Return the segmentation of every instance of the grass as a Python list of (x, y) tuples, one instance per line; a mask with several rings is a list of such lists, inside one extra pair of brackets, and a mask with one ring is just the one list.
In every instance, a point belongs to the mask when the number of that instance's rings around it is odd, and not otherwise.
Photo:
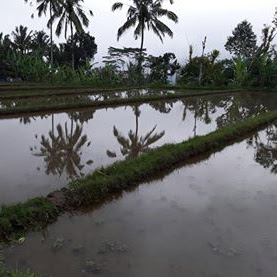
[(13, 205), (8, 207), (4, 206), (1, 208), (0, 215), (0, 238), (7, 238), (10, 234), (16, 233), (15, 239), (17, 239), (28, 230), (36, 230), (37, 227), (42, 227), (47, 224), (51, 223), (52, 220), (56, 219), (59, 214), (58, 208), (53, 205), (50, 201), (45, 198), (41, 197), (32, 199), (25, 203), (21, 204)]
[[(185, 97), (204, 96), (222, 94), (228, 94), (240, 91), (235, 91), (208, 91), (192, 92), (180, 91), (182, 92), (156, 94), (155, 92), (141, 96), (133, 96), (126, 98), (115, 97), (111, 93), (107, 94), (107, 99), (103, 100), (88, 100), (83, 94), (75, 95), (73, 99), (73, 97), (58, 97), (54, 98), (44, 97), (35, 97), (29, 101), (27, 99), (16, 105), (11, 107), (1, 108), (0, 111), (0, 116), (29, 113), (42, 112), (47, 112), (76, 109), (98, 107), (104, 107), (117, 106), (135, 103), (145, 103), (153, 101), (172, 99), (179, 99)], [(6, 103), (7, 107), (8, 105), (7, 101)]]
[[(44, 197), (33, 199), (21, 204), (2, 207), (0, 211), (0, 240), (10, 240), (19, 236), (28, 231), (37, 230), (56, 220), (59, 215), (66, 211), (95, 204), (99, 204), (122, 192), (133, 188), (139, 184), (158, 176), (175, 168), (182, 163), (198, 156), (209, 152), (222, 150), (225, 146), (244, 139), (248, 135), (262, 128), (277, 119), (277, 111), (273, 111), (261, 115), (255, 118), (250, 118), (225, 128), (213, 132), (207, 135), (190, 139), (182, 143), (165, 145), (155, 149), (132, 160), (126, 160), (115, 163), (107, 167), (99, 169), (84, 178), (76, 180), (70, 183), (68, 188), (65, 188), (58, 192), (58, 196), (63, 196), (54, 198)], [(58, 203), (61, 198), (63, 203)]]

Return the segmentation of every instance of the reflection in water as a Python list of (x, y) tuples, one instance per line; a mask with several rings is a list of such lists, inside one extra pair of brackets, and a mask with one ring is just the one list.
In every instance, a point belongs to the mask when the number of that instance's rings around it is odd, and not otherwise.
[[(64, 171), (68, 176), (71, 179), (75, 177), (83, 176), (82, 170), (84, 166), (81, 161), (82, 149), (85, 145), (89, 148), (90, 144), (86, 135), (82, 135), (83, 129), (80, 125), (76, 124), (74, 128), (74, 123), (72, 118), (70, 131), (68, 130), (68, 126), (66, 121), (63, 129), (59, 123), (56, 128), (57, 134), (54, 134), (54, 130), (50, 131), (47, 138), (43, 134), (41, 137), (40, 146), (40, 152), (33, 154), (36, 156), (44, 158), (45, 166), (46, 170), (45, 171), (47, 175), (51, 174), (60, 176)], [(90, 160), (86, 162), (88, 165), (93, 162)]]
[(47, 102), (49, 106), (54, 105), (78, 104), (87, 103), (100, 102), (109, 100), (124, 99), (139, 97), (144, 96), (151, 96), (155, 95), (160, 96), (176, 93), (171, 90), (155, 90), (147, 89), (149, 90), (141, 89), (134, 89), (134, 90), (110, 92), (94, 93), (89, 94), (83, 93), (82, 94), (78, 93), (67, 95), (49, 95), (33, 97), (21, 98), (21, 97), (10, 99), (4, 97), (0, 97), (0, 109), (4, 110), (7, 109), (17, 108), (37, 106), (44, 106)]
[(263, 166), (264, 168), (268, 168), (271, 169), (271, 172), (277, 174), (277, 125), (275, 122), (275, 124), (268, 127), (265, 132), (265, 138), (263, 138), (257, 134), (252, 137), (248, 140), (248, 145), (252, 146), (255, 150), (255, 161), (259, 164)]
[(216, 104), (208, 99), (206, 98), (195, 98), (197, 97), (193, 98), (183, 99), (182, 102), (184, 105), (182, 120), (185, 121), (187, 114), (187, 110), (188, 110), (194, 114), (194, 125), (193, 130), (194, 138), (197, 134), (197, 121), (201, 121), (205, 123), (207, 125), (211, 123), (211, 118), (210, 113), (215, 113), (216, 111)]
[(256, 116), (271, 109), (275, 109), (276, 105), (269, 99), (267, 95), (261, 95), (261, 97), (254, 97), (250, 94), (245, 93), (240, 95), (240, 97), (235, 97), (233, 96), (229, 99), (222, 99), (217, 105), (222, 108), (224, 112), (221, 116), (217, 118), (217, 123), (219, 128), (225, 127), (227, 125), (237, 122), (246, 118)]
[[(21, 119), (6, 119), (0, 120), (1, 139), (0, 148), (1, 155), (5, 158), (0, 160), (0, 204), (8, 204), (23, 201), (29, 198), (46, 194), (68, 184), (68, 178), (72, 178), (86, 174), (97, 168), (108, 165), (117, 160), (133, 157), (154, 147), (162, 146), (167, 143), (178, 143), (197, 135), (204, 135), (234, 122), (267, 111), (277, 108), (274, 94), (254, 94), (237, 93), (233, 95), (224, 95), (186, 98), (180, 100), (158, 101), (137, 105), (103, 109), (87, 109), (79, 111), (71, 111), (67, 113), (53, 114), (24, 115)], [(69, 100), (87, 101), (89, 96), (80, 97), (76, 95)], [(268, 147), (264, 149), (269, 157), (274, 157), (274, 144), (268, 152)], [(133, 92), (121, 92), (117, 97), (132, 95)], [(93, 147), (89, 147), (88, 137), (93, 143)], [(61, 101), (65, 101), (66, 97), (62, 97)], [(10, 139), (20, 137), (20, 140)], [(272, 159), (267, 158), (272, 164)], [(29, 148), (31, 144), (31, 155)]]
[[(135, 115), (136, 120), (135, 127), (135, 131), (134, 133), (131, 129), (128, 133), (128, 138), (124, 137), (118, 130), (114, 125), (113, 132), (113, 133), (121, 147), (121, 154), (128, 159), (130, 159), (136, 157), (141, 153), (144, 153), (149, 151), (150, 144), (151, 145), (155, 143), (163, 137), (165, 133), (165, 131), (163, 131), (159, 133), (154, 133), (156, 129), (157, 126), (156, 126), (144, 136), (139, 136), (138, 132), (139, 130), (139, 120), (138, 120), (141, 113), (138, 106), (136, 105), (132, 107)], [(116, 153), (109, 150), (107, 150), (107, 154), (110, 158), (114, 158), (117, 157)]]

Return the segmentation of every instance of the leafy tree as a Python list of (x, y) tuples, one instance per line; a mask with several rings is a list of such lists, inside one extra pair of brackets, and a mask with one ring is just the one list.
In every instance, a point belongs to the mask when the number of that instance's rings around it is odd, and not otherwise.
[(161, 82), (166, 82), (167, 80), (168, 74), (171, 75), (175, 74), (176, 70), (180, 68), (180, 67), (177, 61), (175, 54), (171, 53), (166, 53), (162, 56), (157, 57), (153, 56), (150, 56), (147, 58), (148, 66), (150, 70), (150, 81)]
[[(129, 6), (127, 13), (127, 20), (118, 30), (117, 39), (119, 39), (126, 31), (132, 27), (135, 27), (134, 33), (135, 39), (141, 36), (141, 44), (140, 48), (141, 54), (143, 50), (145, 29), (154, 31), (155, 36), (156, 34), (163, 43), (163, 38), (166, 34), (173, 38), (173, 33), (171, 29), (158, 18), (165, 16), (170, 20), (176, 23), (178, 22), (178, 16), (173, 12), (163, 8), (162, 6), (163, 0), (132, 0), (133, 4)], [(122, 8), (124, 4), (120, 2), (115, 2), (112, 7), (112, 11)], [(173, 0), (169, 1), (172, 5)]]
[(60, 65), (68, 64), (69, 66), (72, 61), (72, 55), (71, 57), (72, 51), (72, 40), (73, 40), (75, 44), (74, 51), (74, 64), (75, 68), (79, 68), (86, 65), (86, 63), (89, 63), (94, 57), (97, 52), (97, 45), (95, 42), (95, 38), (88, 33), (82, 32), (80, 33), (75, 33), (74, 37), (72, 38), (70, 37), (66, 43), (60, 44), (60, 49), (57, 51), (55, 51), (56, 59), (57, 63)]
[(225, 49), (232, 54), (234, 54), (236, 57), (241, 56), (243, 59), (252, 57), (255, 52), (257, 48), (257, 38), (254, 32), (253, 31), (251, 23), (250, 23), (246, 20), (245, 20), (240, 23), (237, 26), (233, 31), (231, 36), (228, 37), (225, 45)]
[(125, 47), (121, 48), (109, 47), (108, 51), (108, 55), (103, 57), (104, 58), (103, 62), (106, 64), (114, 66), (116, 70), (125, 70), (125, 66), (129, 67), (127, 66), (131, 64), (135, 64), (138, 62), (140, 55), (146, 56), (146, 54), (144, 51), (147, 49), (143, 49), (143, 50), (142, 54), (139, 48), (129, 48)]

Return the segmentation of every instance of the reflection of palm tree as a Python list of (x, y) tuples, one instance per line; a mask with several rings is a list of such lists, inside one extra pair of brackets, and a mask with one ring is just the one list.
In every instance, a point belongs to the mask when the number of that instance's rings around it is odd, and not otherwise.
[[(74, 130), (73, 126), (73, 121), (71, 121), (71, 130), (72, 131), (68, 132), (68, 127), (66, 122), (64, 130), (60, 124), (56, 127), (57, 133), (55, 136), (53, 130), (49, 132), (49, 138), (47, 138), (42, 134), (40, 143), (41, 145), (40, 152), (33, 155), (38, 156), (43, 156), (46, 164), (46, 174), (61, 175), (64, 171), (71, 178), (83, 175), (82, 171), (84, 167), (81, 160), (82, 153), (81, 150), (86, 143), (88, 148), (90, 146), (90, 142), (87, 143), (87, 136), (82, 134), (83, 128), (77, 124)], [(93, 162), (90, 160), (85, 163), (89, 165)]]
[[(134, 133), (131, 129), (128, 134), (128, 138), (126, 138), (121, 134), (119, 133), (118, 129), (114, 126), (113, 132), (118, 142), (121, 146), (121, 151), (122, 155), (129, 159), (137, 156), (141, 153), (144, 153), (148, 151), (150, 146), (159, 140), (164, 136), (165, 132), (165, 131), (160, 132), (162, 133), (154, 133), (155, 129), (156, 131), (156, 126), (149, 132), (144, 136), (139, 136), (138, 133), (138, 119), (140, 115), (140, 111), (137, 105), (133, 107), (136, 120), (136, 124), (135, 131)], [(111, 151), (107, 150), (107, 155), (112, 158), (116, 157), (116, 153), (115, 153)]]
[(40, 151), (39, 153), (35, 153), (34, 155), (40, 157), (44, 157), (44, 161), (46, 165), (46, 171), (45, 171), (47, 175), (51, 174), (60, 176), (63, 170), (63, 158), (61, 146), (61, 140), (59, 136), (56, 137), (52, 131), (50, 131), (49, 134), (49, 138), (46, 138), (43, 134), (41, 137), (40, 145), (41, 143)]
[(68, 133), (67, 122), (65, 125), (65, 131), (64, 133), (60, 125), (58, 125), (58, 133), (61, 140), (61, 147), (63, 151), (63, 167), (64, 165), (66, 171), (70, 178), (75, 177), (73, 176), (83, 175), (81, 170), (85, 167), (81, 163), (81, 157), (82, 153), (81, 150), (87, 141), (87, 136), (85, 135), (82, 136), (82, 129), (83, 128), (76, 124), (76, 128), (73, 132), (73, 126), (71, 126), (71, 130), (70, 134)]

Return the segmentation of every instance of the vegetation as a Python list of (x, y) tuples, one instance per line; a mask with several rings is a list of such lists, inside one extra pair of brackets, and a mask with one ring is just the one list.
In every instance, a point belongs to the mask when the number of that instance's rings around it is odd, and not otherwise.
[[(26, 26), (17, 26), (12, 34), (8, 35), (0, 33), (0, 81), (51, 82), (57, 85), (69, 84), (77, 86), (84, 85), (95, 87), (147, 86), (155, 84), (165, 85), (171, 82), (180, 86), (195, 87), (218, 87), (239, 88), (244, 87), (267, 88), (276, 88), (277, 82), (277, 51), (273, 41), (276, 34), (277, 15), (275, 14), (271, 25), (264, 25), (262, 32), (262, 42), (258, 44), (256, 35), (253, 31), (251, 23), (245, 20), (238, 24), (227, 39), (225, 47), (233, 56), (229, 59), (220, 59), (221, 53), (216, 49), (210, 52), (204, 52), (209, 41), (207, 37), (203, 40), (201, 56), (194, 56), (194, 48), (190, 45), (188, 60), (182, 63), (177, 60), (174, 53), (165, 53), (156, 57), (148, 53), (144, 47), (145, 31), (150, 30), (163, 41), (165, 35), (173, 36), (172, 30), (159, 19), (166, 18), (175, 23), (178, 23), (178, 16), (171, 11), (163, 8), (164, 0), (132, 0), (132, 5), (128, 5), (127, 20), (119, 29), (117, 34), (118, 40), (129, 28), (134, 28), (135, 39), (141, 38), (140, 48), (134, 48), (127, 47), (119, 48), (109, 47), (107, 56), (103, 57), (104, 66), (98, 66), (93, 62), (97, 49), (96, 39), (84, 30), (89, 26), (89, 15), (94, 15), (90, 9), (87, 13), (83, 6), (83, 0), (33, 0), (37, 5), (37, 11), (38, 16), (46, 15), (48, 19), (47, 26), (50, 30), (50, 37), (43, 31), (30, 31)], [(65, 43), (55, 44), (53, 38), (54, 27), (58, 37), (64, 28)], [(122, 8), (126, 5), (120, 2), (112, 4), (112, 12)], [(69, 30), (71, 36), (66, 36)], [(28, 3), (32, 0), (24, 0)], [(173, 4), (172, 0), (168, 3)]]
[[(162, 7), (163, 0), (154, 1), (150, 0), (132, 0), (133, 6), (128, 4), (127, 21), (118, 29), (117, 38), (118, 40), (129, 28), (133, 27), (135, 28), (134, 33), (135, 39), (141, 37), (140, 51), (142, 54), (144, 43), (144, 34), (146, 29), (151, 30), (156, 34), (163, 43), (163, 38), (166, 34), (173, 38), (173, 33), (169, 27), (165, 24), (159, 20), (159, 17), (166, 16), (170, 20), (176, 23), (178, 22), (178, 16), (174, 13), (163, 8)], [(112, 5), (112, 11), (123, 8), (123, 3), (118, 2)], [(171, 5), (174, 0), (170, 0)]]
[(182, 143), (177, 144), (165, 145), (133, 159), (114, 163), (110, 166), (97, 170), (93, 173), (81, 179), (74, 180), (69, 184), (69, 188), (65, 188), (58, 192), (52, 193), (46, 198), (37, 198), (30, 200), (25, 203), (11, 206), (2, 206), (0, 213), (0, 236), (1, 240), (8, 240), (20, 236), (27, 231), (34, 230), (41, 228), (57, 219), (58, 215), (67, 210), (81, 206), (100, 203), (110, 198), (115, 194), (131, 188), (142, 182), (159, 175), (162, 172), (168, 171), (191, 158), (197, 155), (218, 151), (235, 141), (240, 141), (253, 132), (276, 120), (277, 116), (277, 110), (260, 115), (255, 118), (250, 118), (225, 128), (223, 128), (204, 136), (194, 138)]
[(250, 23), (245, 20), (238, 24), (237, 26), (232, 33), (232, 36), (229, 36), (225, 45), (226, 50), (238, 57), (239, 56), (243, 58), (243, 59), (252, 57), (254, 54), (257, 48), (257, 37), (255, 33), (253, 31), (251, 23)]

